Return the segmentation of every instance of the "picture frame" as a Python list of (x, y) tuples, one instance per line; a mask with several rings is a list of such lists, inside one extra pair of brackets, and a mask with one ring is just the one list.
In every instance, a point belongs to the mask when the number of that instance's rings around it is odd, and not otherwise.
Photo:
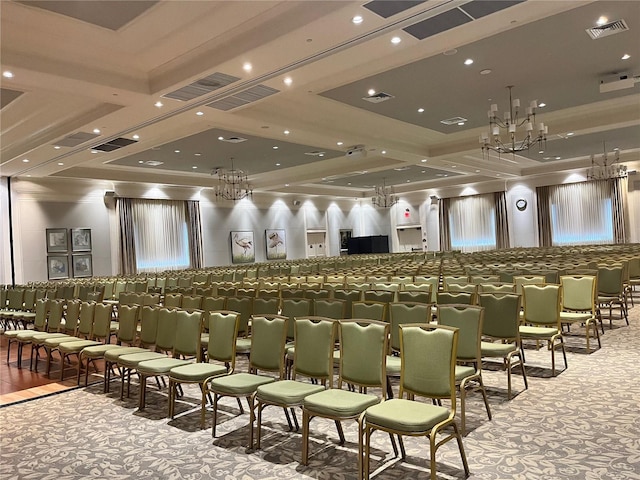
[(251, 263), (255, 262), (255, 252), (254, 235), (253, 231), (230, 231), (230, 239), (232, 262), (233, 264), (242, 263)]
[(92, 250), (91, 229), (87, 228), (72, 228), (71, 231), (71, 246), (73, 252), (87, 252)]
[(91, 277), (93, 276), (92, 265), (92, 254), (73, 254), (72, 257), (72, 272), (74, 278), (80, 278)]
[(47, 272), (49, 280), (64, 279), (69, 278), (69, 257), (66, 255), (51, 255), (47, 257)]
[(348, 247), (349, 241), (352, 237), (353, 233), (351, 229), (342, 229), (339, 231), (340, 239), (340, 251), (342, 252), (346, 252), (348, 251)]
[(68, 230), (65, 228), (47, 228), (46, 231), (46, 237), (47, 253), (67, 253), (69, 248)]
[(265, 229), (266, 253), (266, 260), (284, 260), (287, 258), (286, 233), (284, 229)]

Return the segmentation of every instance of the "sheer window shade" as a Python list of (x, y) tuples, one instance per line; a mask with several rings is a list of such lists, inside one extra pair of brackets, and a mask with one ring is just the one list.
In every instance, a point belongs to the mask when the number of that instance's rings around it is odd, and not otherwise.
[(496, 218), (494, 194), (488, 194), (454, 198), (450, 199), (448, 224), (450, 232), (451, 248), (467, 252), (494, 249), (497, 245), (496, 238)]

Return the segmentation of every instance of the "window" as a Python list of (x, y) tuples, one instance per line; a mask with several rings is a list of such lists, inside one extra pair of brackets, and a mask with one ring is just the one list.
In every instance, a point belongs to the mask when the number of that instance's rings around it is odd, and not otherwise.
[(496, 249), (496, 227), (494, 194), (463, 197), (452, 198), (449, 211), (449, 222), (452, 250), (473, 251)]

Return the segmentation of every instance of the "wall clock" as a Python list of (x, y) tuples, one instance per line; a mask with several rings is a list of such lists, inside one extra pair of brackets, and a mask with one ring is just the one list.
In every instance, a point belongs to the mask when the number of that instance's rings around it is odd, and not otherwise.
[(519, 211), (523, 211), (526, 209), (527, 205), (527, 201), (524, 199), (518, 199), (515, 203), (516, 207)]

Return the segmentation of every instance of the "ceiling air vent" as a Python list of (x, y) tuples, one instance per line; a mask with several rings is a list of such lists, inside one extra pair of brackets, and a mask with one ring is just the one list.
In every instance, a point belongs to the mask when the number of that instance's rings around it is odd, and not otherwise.
[(238, 80), (238, 77), (216, 72), (216, 73), (200, 79), (175, 91), (163, 95), (164, 97), (184, 101), (188, 101), (216, 90), (226, 86)]
[(456, 125), (460, 123), (463, 123), (467, 121), (467, 119), (463, 117), (452, 117), (452, 118), (441, 120), (440, 123), (447, 125)]
[(629, 30), (628, 26), (624, 20), (618, 20), (609, 23), (594, 27), (586, 29), (587, 34), (594, 40), (605, 37), (625, 31)]
[(246, 90), (210, 103), (206, 106), (224, 111), (228, 111), (233, 109), (256, 101), (279, 92), (279, 90), (263, 85), (257, 85)]
[(92, 133), (86, 132), (77, 132), (54, 143), (59, 146), (70, 147), (75, 147), (87, 141), (95, 138), (100, 135)]
[(111, 140), (103, 144), (93, 147), (92, 150), (97, 150), (106, 152), (110, 152), (124, 147), (137, 142), (136, 140), (133, 140), (122, 137), (120, 137)]
[(236, 143), (241, 143), (247, 141), (247, 139), (242, 137), (232, 136), (233, 137), (222, 138), (218, 139), (223, 142), (238, 144)]
[(317, 156), (321, 157), (325, 155), (327, 153), (323, 151), (312, 151), (310, 152), (305, 152), (305, 155), (313, 156)]
[(394, 96), (386, 93), (385, 92), (381, 92), (370, 96), (364, 97), (362, 99), (371, 103), (380, 103), (388, 100), (394, 98)]

